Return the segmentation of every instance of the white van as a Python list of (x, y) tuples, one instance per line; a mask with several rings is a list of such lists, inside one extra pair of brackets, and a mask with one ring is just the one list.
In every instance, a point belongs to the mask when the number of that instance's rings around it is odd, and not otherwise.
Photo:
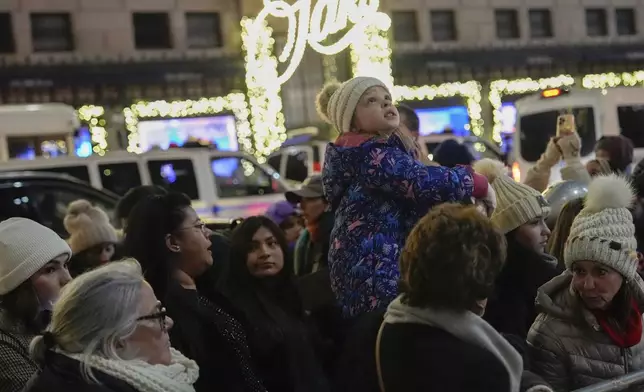
[[(516, 129), (511, 160), (513, 177), (518, 181), (525, 178), (528, 169), (534, 165), (544, 151), (550, 138), (556, 135), (556, 124), (559, 114), (572, 112), (575, 116), (577, 128), (582, 143), (581, 150), (582, 163), (595, 158), (594, 152), (596, 141), (603, 136), (622, 135), (631, 139), (635, 148), (634, 158), (636, 163), (644, 157), (644, 131), (641, 127), (644, 123), (644, 89), (636, 87), (618, 87), (605, 89), (551, 89), (519, 99), (515, 104), (517, 114)], [(551, 171), (550, 183), (554, 183), (561, 179), (558, 166)]]
[(13, 158), (31, 159), (40, 156), (47, 156), (54, 157), (70, 155), (74, 155), (74, 136), (80, 127), (80, 122), (75, 109), (71, 106), (59, 103), (47, 103), (43, 104), (9, 105), (0, 105), (0, 162)]
[(204, 219), (217, 217), (222, 218), (235, 218), (263, 214), (270, 204), (283, 200), (288, 187), (280, 178), (279, 174), (269, 167), (259, 164), (254, 158), (239, 152), (214, 151), (206, 149), (173, 149), (166, 151), (153, 151), (143, 154), (134, 154), (121, 151), (109, 152), (103, 157), (91, 156), (87, 158), (71, 157), (63, 157), (50, 159), (38, 158), (31, 160), (11, 160), (0, 164), (0, 172), (25, 170), (68, 174), (90, 184), (97, 189), (105, 189), (120, 195), (139, 185), (158, 185), (170, 190), (185, 193), (193, 200), (193, 206)]

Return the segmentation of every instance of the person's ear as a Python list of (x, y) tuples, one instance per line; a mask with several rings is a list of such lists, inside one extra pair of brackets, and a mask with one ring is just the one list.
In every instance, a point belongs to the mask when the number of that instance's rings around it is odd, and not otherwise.
[(166, 246), (171, 252), (178, 253), (180, 252), (180, 247), (173, 235), (169, 234), (167, 234), (165, 240)]

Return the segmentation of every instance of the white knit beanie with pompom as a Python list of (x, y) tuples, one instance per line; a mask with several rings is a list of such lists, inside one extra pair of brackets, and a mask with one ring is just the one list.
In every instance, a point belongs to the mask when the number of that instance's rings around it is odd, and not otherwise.
[(101, 209), (92, 205), (89, 201), (80, 199), (73, 202), (68, 206), (67, 213), (64, 219), (64, 224), (65, 228), (70, 235), (68, 242), (74, 255), (79, 253), (92, 247), (104, 243), (118, 243), (118, 237), (115, 229), (110, 223), (107, 214)]
[(632, 215), (629, 209), (634, 199), (634, 193), (627, 179), (618, 175), (613, 174), (605, 176), (599, 176), (591, 181), (583, 209), (573, 221), (564, 251), (564, 260), (566, 266), (569, 270), (576, 261), (591, 261), (603, 264), (618, 272), (638, 290), (644, 297), (644, 284), (637, 271), (638, 263), (636, 238)]
[(332, 125), (341, 133), (350, 131), (351, 125), (355, 110), (360, 99), (365, 92), (372, 87), (379, 86), (389, 91), (386, 85), (378, 79), (373, 77), (357, 76), (341, 84), (337, 83), (327, 84), (319, 93), (316, 100), (318, 113), (322, 119)]
[(485, 176), (492, 187), (496, 195), (496, 207), (490, 219), (505, 234), (539, 217), (545, 217), (549, 214), (550, 210), (548, 203), (542, 195), (534, 189), (524, 184), (518, 183), (508, 176), (502, 162), (494, 160), (488, 158), (475, 162), (473, 166), (475, 172)]

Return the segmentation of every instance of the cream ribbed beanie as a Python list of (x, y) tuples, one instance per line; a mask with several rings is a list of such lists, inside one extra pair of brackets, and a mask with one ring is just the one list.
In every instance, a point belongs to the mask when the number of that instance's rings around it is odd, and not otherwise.
[(632, 214), (628, 209), (634, 200), (634, 193), (628, 180), (615, 174), (604, 176), (599, 176), (591, 181), (583, 209), (574, 220), (564, 250), (564, 259), (566, 267), (570, 269), (575, 261), (592, 261), (603, 264), (617, 271), (638, 290), (644, 295), (644, 283), (637, 272), (638, 260), (636, 248), (637, 244)]
[(34, 221), (23, 218), (11, 218), (0, 222), (0, 295), (4, 295), (12, 291), (52, 260), (62, 255), (66, 255), (67, 261), (71, 258), (71, 250), (65, 241), (52, 230)]
[(75, 255), (96, 245), (104, 243), (118, 243), (118, 238), (117, 233), (114, 227), (110, 224), (109, 219), (106, 213), (96, 206), (92, 206), (90, 202), (81, 199), (70, 203), (64, 221), (65, 228), (70, 235), (68, 241), (72, 250)]
[(371, 87), (379, 86), (389, 91), (387, 87), (383, 82), (376, 78), (360, 76), (351, 79), (341, 84), (335, 83), (326, 85), (317, 96), (317, 110), (319, 115), (326, 121), (335, 127), (341, 133), (350, 131), (351, 123), (357, 104), (364, 93)]
[(505, 167), (501, 162), (490, 159), (483, 159), (474, 163), (473, 167), (476, 172), (485, 176), (490, 184), (493, 188), (496, 195), (496, 208), (491, 217), (491, 221), (505, 234), (539, 217), (546, 217), (550, 211), (548, 203), (542, 195), (534, 189), (526, 185), (516, 182), (505, 173)]

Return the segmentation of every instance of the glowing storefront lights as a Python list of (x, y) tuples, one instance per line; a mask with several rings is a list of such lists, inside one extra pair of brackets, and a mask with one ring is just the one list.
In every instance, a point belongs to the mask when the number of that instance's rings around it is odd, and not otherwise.
[(481, 102), (481, 84), (475, 80), (462, 83), (458, 82), (452, 83), (445, 83), (440, 85), (410, 86), (395, 86), (393, 92), (397, 100), (402, 101), (426, 100), (430, 101), (437, 98), (443, 98), (462, 97), (465, 101), (470, 119), (470, 130), (476, 136), (481, 136), (483, 132), (483, 126)]
[(178, 118), (220, 114), (227, 112), (232, 112), (236, 120), (237, 136), (240, 147), (246, 151), (251, 146), (250, 137), (249, 111), (245, 95), (241, 93), (231, 93), (224, 97), (204, 98), (197, 100), (176, 101), (170, 102), (165, 101), (139, 102), (123, 110), (127, 130), (129, 131), (127, 152), (142, 153), (138, 131), (138, 123), (140, 119), (165, 118)]
[[(77, 110), (78, 116), (82, 123), (87, 125), (91, 136), (92, 148), (93, 152), (101, 156), (105, 155), (108, 148), (106, 125), (106, 121), (104, 118), (105, 111), (102, 106), (86, 105)], [(82, 151), (81, 155), (87, 156), (91, 154), (84, 148), (78, 151)]]
[(613, 73), (591, 74), (585, 75), (582, 79), (582, 87), (590, 89), (598, 88), (625, 87), (644, 86), (644, 70), (640, 70), (633, 72)]
[(561, 75), (553, 77), (538, 79), (525, 78), (512, 80), (508, 80), (504, 79), (492, 81), (490, 85), (489, 99), (493, 112), (493, 140), (498, 143), (501, 143), (501, 133), (503, 126), (502, 100), (503, 96), (510, 95), (532, 93), (551, 88), (559, 88), (573, 85), (575, 81), (571, 75)]
[(248, 151), (254, 155), (262, 164), (271, 152), (279, 147), (286, 138), (285, 120), (282, 111), (282, 102), (280, 94), (281, 86), (278, 80), (277, 60), (273, 54), (274, 40), (272, 36), (272, 29), (265, 24), (260, 24), (250, 19), (243, 19), (242, 24), (242, 41), (243, 49), (246, 55), (246, 84), (251, 116), (252, 142), (248, 139), (249, 147)]

